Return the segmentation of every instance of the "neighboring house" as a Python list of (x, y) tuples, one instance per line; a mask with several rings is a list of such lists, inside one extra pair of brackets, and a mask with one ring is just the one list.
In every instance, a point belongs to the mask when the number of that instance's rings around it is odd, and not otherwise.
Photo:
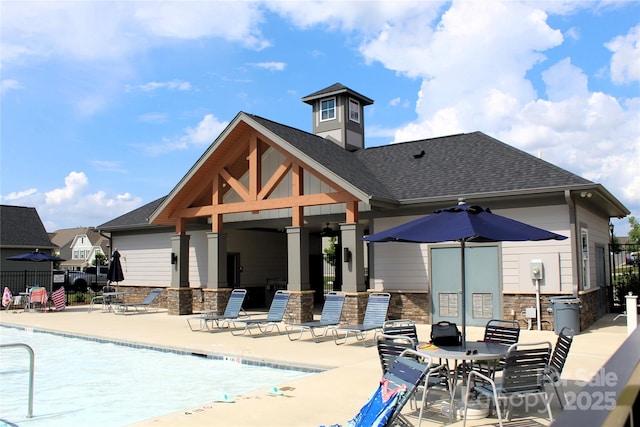
[[(35, 208), (23, 206), (0, 205), (0, 272), (4, 273), (15, 272), (23, 272), (27, 270), (35, 272), (51, 272), (52, 263), (46, 262), (7, 261), (7, 257), (38, 251), (48, 255), (55, 255), (57, 246), (51, 242), (38, 213)], [(2, 279), (6, 280), (3, 273)]]
[(71, 270), (83, 270), (88, 267), (96, 264), (96, 255), (100, 254), (104, 255), (104, 262), (108, 261), (109, 255), (109, 238), (102, 235), (95, 228), (83, 227), (77, 227), (68, 229), (61, 229), (51, 233), (51, 240), (60, 247), (60, 257), (66, 260), (60, 264), (60, 269)]
[(289, 311), (292, 321), (311, 320), (314, 300), (321, 301), (323, 286), (322, 235), (328, 227), (338, 235), (336, 267), (342, 290), (348, 293), (344, 313), (351, 322), (362, 321), (368, 289), (393, 293), (389, 318), (411, 318), (424, 323), (442, 320), (460, 321), (459, 252), (454, 242), (424, 245), (393, 243), (365, 245), (363, 235), (378, 232), (466, 199), (467, 203), (490, 207), (493, 212), (570, 237), (565, 241), (470, 244), (467, 252), (467, 324), (482, 325), (490, 318), (517, 318), (525, 307), (536, 306), (534, 282), (530, 278), (531, 260), (541, 260), (545, 268), (541, 287), (544, 316), (552, 295), (573, 295), (582, 298), (582, 327), (592, 324), (607, 309), (609, 219), (629, 215), (628, 209), (601, 185), (578, 176), (479, 132), (365, 148), (363, 108), (374, 101), (338, 83), (301, 99), (312, 107), (313, 134), (241, 111), (167, 196), (99, 226), (110, 233), (126, 270), (124, 286), (145, 287), (168, 286), (168, 314), (186, 314), (205, 308), (223, 310), (231, 287), (244, 287), (266, 306), (274, 279), (284, 281), (292, 295)]

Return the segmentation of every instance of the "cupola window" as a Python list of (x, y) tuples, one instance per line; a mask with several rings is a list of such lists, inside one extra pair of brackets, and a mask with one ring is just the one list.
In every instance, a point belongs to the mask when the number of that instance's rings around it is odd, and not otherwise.
[(330, 99), (322, 100), (321, 103), (321, 121), (331, 120), (335, 119), (336, 115), (335, 107), (336, 99), (331, 97)]
[(360, 103), (356, 100), (350, 98), (349, 101), (349, 118), (350, 120), (355, 122), (360, 123)]

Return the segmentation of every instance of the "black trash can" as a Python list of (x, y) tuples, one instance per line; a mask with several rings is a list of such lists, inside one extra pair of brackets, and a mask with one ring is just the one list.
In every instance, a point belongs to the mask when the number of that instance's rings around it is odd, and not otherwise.
[(580, 331), (580, 299), (573, 296), (558, 296), (550, 298), (551, 308), (553, 309), (554, 327), (554, 333), (559, 334), (564, 327), (571, 328), (577, 335)]

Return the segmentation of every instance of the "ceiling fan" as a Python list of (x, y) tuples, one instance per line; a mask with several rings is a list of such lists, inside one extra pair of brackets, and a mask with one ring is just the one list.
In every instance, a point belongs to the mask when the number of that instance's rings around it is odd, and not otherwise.
[(333, 230), (329, 225), (331, 224), (327, 223), (326, 222), (326, 227), (321, 230), (320, 235), (322, 237), (334, 237), (338, 235), (340, 233), (336, 230)]

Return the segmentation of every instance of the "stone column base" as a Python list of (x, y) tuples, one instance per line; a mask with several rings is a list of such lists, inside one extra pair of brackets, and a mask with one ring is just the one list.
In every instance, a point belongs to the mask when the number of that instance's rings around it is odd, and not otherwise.
[(314, 297), (315, 291), (311, 290), (305, 291), (289, 291), (290, 297), (287, 307), (284, 319), (286, 323), (291, 323), (295, 324), (313, 321)]
[(192, 288), (180, 287), (178, 288), (167, 288), (167, 307), (169, 315), (184, 315), (193, 314)]
[(387, 318), (388, 320), (405, 319), (409, 319), (421, 324), (427, 324), (431, 322), (430, 309), (430, 296), (428, 291), (392, 290), (385, 290), (379, 292), (387, 292), (391, 294), (390, 303)]
[(359, 292), (355, 293), (345, 293), (345, 301), (343, 307), (342, 315), (346, 322), (350, 325), (362, 324), (363, 322), (369, 295), (369, 292)]

